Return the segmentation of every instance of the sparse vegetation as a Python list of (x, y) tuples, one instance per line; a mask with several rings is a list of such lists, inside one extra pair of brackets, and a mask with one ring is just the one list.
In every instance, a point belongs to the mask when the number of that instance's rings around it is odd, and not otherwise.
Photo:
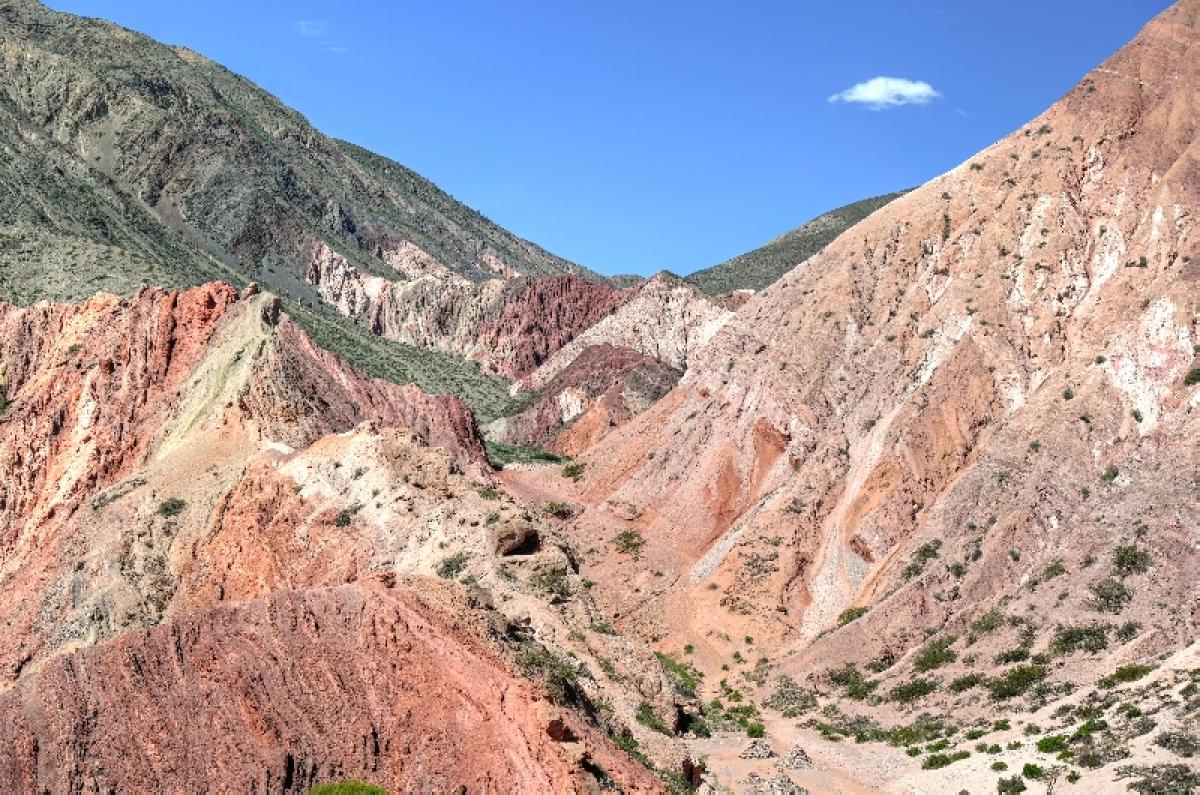
[(938, 680), (929, 678), (914, 678), (908, 682), (894, 686), (888, 693), (888, 699), (903, 703), (911, 703), (937, 690), (939, 686)]
[(1090, 586), (1091, 597), (1087, 606), (1096, 611), (1117, 614), (1122, 612), (1132, 599), (1133, 592), (1117, 579), (1107, 578)]
[(817, 699), (812, 692), (796, 683), (792, 678), (782, 674), (777, 680), (775, 692), (763, 702), (765, 706), (780, 712), (787, 718), (795, 718), (817, 706)]
[(1006, 700), (1024, 694), (1029, 688), (1043, 680), (1047, 674), (1045, 667), (1040, 665), (1031, 664), (1016, 666), (1008, 670), (1001, 675), (988, 681), (986, 686), (993, 700)]
[(454, 579), (465, 570), (470, 558), (470, 554), (465, 551), (460, 551), (443, 559), (438, 564), (435, 570), (438, 576), (443, 579)]
[(337, 527), (346, 527), (350, 525), (354, 517), (363, 507), (361, 504), (356, 502), (338, 512), (334, 522)]
[(347, 780), (338, 782), (317, 784), (308, 789), (308, 795), (388, 795), (387, 789), (358, 780)]
[(703, 673), (690, 663), (677, 661), (668, 655), (656, 652), (656, 657), (671, 681), (677, 693), (688, 698), (695, 698)]
[(1145, 573), (1151, 565), (1151, 556), (1149, 551), (1134, 544), (1117, 546), (1113, 554), (1113, 574), (1118, 577), (1124, 577), (1135, 574)]
[(627, 554), (635, 556), (639, 555), (644, 546), (645, 542), (642, 536), (637, 530), (631, 529), (620, 531), (616, 538), (616, 546), (618, 551)]
[(914, 662), (914, 670), (921, 672), (927, 672), (957, 660), (957, 655), (950, 647), (956, 639), (953, 635), (928, 642), (918, 654)]
[(838, 620), (839, 626), (843, 626), (865, 615), (869, 611), (869, 606), (860, 606), (846, 609), (839, 615)]
[(511, 463), (544, 463), (549, 464), (560, 463), (564, 461), (563, 457), (545, 450), (531, 446), (510, 445), (486, 439), (485, 444), (487, 456), (490, 462), (494, 467), (501, 468)]
[(654, 711), (653, 707), (647, 702), (643, 701), (639, 705), (634, 716), (637, 722), (656, 732), (663, 734), (670, 735), (672, 732)]
[(843, 667), (836, 669), (830, 669), (826, 674), (829, 681), (834, 685), (842, 689), (847, 697), (856, 700), (862, 700), (868, 697), (878, 686), (877, 682), (865, 679), (853, 662), (847, 662)]
[(536, 589), (558, 598), (567, 598), (572, 594), (568, 578), (568, 573), (566, 569), (561, 567), (551, 567), (537, 572), (530, 578), (530, 585)]
[(586, 464), (582, 462), (570, 462), (562, 468), (561, 473), (564, 478), (568, 478), (576, 482), (580, 481), (584, 474), (586, 468)]
[(156, 511), (158, 515), (168, 518), (177, 516), (185, 510), (187, 505), (185, 501), (176, 497), (171, 497), (159, 503)]
[(1143, 677), (1154, 670), (1153, 666), (1141, 664), (1128, 664), (1117, 667), (1113, 673), (1098, 680), (1098, 685), (1103, 688), (1110, 689), (1118, 685), (1135, 681)]

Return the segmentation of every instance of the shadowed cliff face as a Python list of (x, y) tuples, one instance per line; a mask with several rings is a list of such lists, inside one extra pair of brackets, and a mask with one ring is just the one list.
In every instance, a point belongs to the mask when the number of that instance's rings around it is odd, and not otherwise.
[[(910, 653), (933, 631), (960, 637), (975, 618), (1000, 604), (1034, 619), (1037, 644), (1048, 643), (1057, 616), (1118, 620), (1094, 607), (1119, 545), (1143, 547), (1153, 562), (1149, 571), (1122, 580), (1130, 595), (1118, 615), (1142, 627), (1132, 646), (1112, 646), (1108, 660), (1147, 659), (1195, 635), (1198, 388), (1184, 379), (1198, 365), (1200, 269), (1195, 210), (1200, 204), (1200, 43), (1200, 5), (1185, 1), (1167, 12), (1041, 116), (962, 165), (882, 208), (750, 301), (695, 355), (681, 383), (652, 408), (584, 454), (588, 474), (576, 498), (594, 508), (577, 524), (581, 538), (612, 539), (619, 530), (637, 531), (646, 543), (640, 560), (607, 549), (583, 566), (587, 576), (603, 583), (624, 626), (705, 649), (711, 665), (730, 656), (742, 635), (752, 635), (801, 673), (847, 660), (893, 659), (879, 690), (912, 674)], [(1073, 659), (1053, 678), (1079, 681), (1092, 669)], [(866, 615), (838, 630), (839, 614), (861, 604)], [(1037, 587), (1058, 560), (1055, 584)]]

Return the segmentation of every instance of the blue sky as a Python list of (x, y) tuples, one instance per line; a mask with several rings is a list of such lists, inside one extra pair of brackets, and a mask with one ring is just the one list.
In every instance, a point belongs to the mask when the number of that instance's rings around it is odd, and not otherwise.
[[(922, 182), (952, 167), (1043, 110), (1169, 4), (1166, 0), (855, 1), (680, 2), (537, 0), (343, 0), (337, 3), (306, 0), (48, 0), (58, 10), (106, 18), (173, 44), (187, 45), (251, 79), (306, 115), (319, 129), (397, 159), (511, 230), (563, 256), (605, 273), (689, 272), (740, 254), (832, 207)], [(867, 82), (876, 77), (899, 78), (899, 83)]]

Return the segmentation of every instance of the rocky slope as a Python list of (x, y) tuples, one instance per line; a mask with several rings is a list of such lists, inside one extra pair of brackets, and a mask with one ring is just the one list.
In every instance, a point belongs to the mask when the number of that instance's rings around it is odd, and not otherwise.
[[(498, 493), (470, 412), (461, 401), (366, 377), (319, 348), (281, 311), (278, 297), (216, 283), (181, 292), (148, 287), (129, 300), (102, 294), (81, 305), (0, 306), (1, 372), (0, 459), (12, 474), (0, 487), (0, 707), (9, 740), (0, 756), (0, 781), (32, 788), (120, 788), (123, 782), (176, 780), (179, 787), (300, 791), (315, 780), (357, 775), (400, 788), (500, 788), (519, 781), (534, 791), (580, 790), (614, 781), (633, 791), (658, 790), (661, 778), (606, 739), (679, 776), (690, 762), (680, 744), (634, 720), (640, 714), (673, 726), (683, 702), (647, 649), (608, 630), (576, 571), (576, 552), (560, 533), (562, 509), (509, 499)], [(221, 763), (192, 764), (195, 752)]]
[(110, 791), (136, 787), (149, 790), (305, 792), (312, 784), (349, 778), (369, 780), (397, 791), (479, 791), (568, 792), (597, 787), (596, 770), (631, 793), (655, 791), (658, 785), (648, 771), (630, 763), (583, 721), (545, 701), (533, 685), (515, 678), (509, 666), (480, 640), (475, 628), (426, 603), (405, 587), (356, 584), (304, 591), (278, 591), (258, 601), (200, 610), (150, 630), (131, 630), (106, 643), (56, 659), (0, 697), (5, 752), (0, 753), (0, 779), (10, 791)]
[[(911, 719), (916, 711), (943, 710), (955, 720), (987, 720), (1054, 701), (1126, 666), (1149, 664), (1195, 640), (1197, 625), (1197, 449), (1200, 250), (1194, 221), (1200, 198), (1200, 57), (1200, 3), (1188, 0), (1171, 8), (1039, 118), (950, 172), (887, 205), (748, 302), (690, 361), (682, 382), (651, 409), (586, 452), (583, 482), (559, 494), (588, 508), (572, 531), (594, 546), (581, 567), (617, 624), (676, 654), (688, 645), (702, 670), (766, 697), (772, 672), (784, 673), (888, 724)], [(1124, 741), (1113, 729), (1064, 741), (1092, 783), (1113, 782)], [(536, 473), (518, 485), (537, 488)], [(855, 672), (828, 673), (850, 662)]]
[(903, 195), (905, 190), (859, 201), (827, 212), (763, 245), (758, 248), (719, 264), (691, 273), (685, 280), (710, 296), (726, 296), (743, 291), (759, 291), (768, 287), (793, 268), (818, 253), (845, 231), (877, 210)]

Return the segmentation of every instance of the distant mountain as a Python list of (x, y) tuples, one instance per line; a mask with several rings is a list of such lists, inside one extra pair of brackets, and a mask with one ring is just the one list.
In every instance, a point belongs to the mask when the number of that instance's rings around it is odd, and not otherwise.
[(773, 283), (794, 267), (822, 250), (844, 231), (908, 191), (901, 191), (866, 199), (830, 211), (794, 229), (758, 248), (714, 266), (693, 273), (685, 279), (708, 295), (718, 295), (744, 289), (761, 290)]
[(57, 13), (32, 0), (0, 1), (0, 299), (20, 304), (43, 298), (75, 301), (102, 290), (128, 295), (142, 282), (183, 287), (219, 278), (239, 285), (254, 280), (284, 297), (288, 308), (319, 340), (376, 374), (417, 383), (433, 391), (458, 391), (487, 414), (503, 402), (503, 383), (456, 359), (385, 342), (326, 306), (306, 278), (314, 261), (334, 257), (360, 272), (402, 282), (424, 277), (468, 283), (570, 274), (601, 284), (604, 279), (509, 233), (405, 167), (359, 147), (324, 136), (296, 112), (245, 79), (187, 49), (164, 45), (108, 22)]

